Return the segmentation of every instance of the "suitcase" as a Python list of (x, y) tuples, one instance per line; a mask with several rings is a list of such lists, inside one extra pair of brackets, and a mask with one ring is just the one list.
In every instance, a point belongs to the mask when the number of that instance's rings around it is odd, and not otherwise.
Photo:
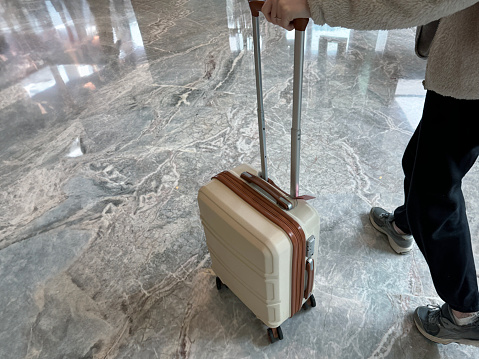
[(319, 238), (319, 214), (306, 200), (306, 196), (299, 197), (299, 169), (302, 72), (304, 41), (304, 32), (309, 19), (295, 19), (295, 40), (293, 106), (293, 121), (291, 133), (291, 182), (290, 195), (283, 191), (268, 177), (261, 72), (259, 40), (259, 14), (263, 1), (249, 1), (253, 20), (253, 32), (261, 163), (261, 172), (246, 164), (218, 174), (207, 184), (200, 188), (198, 198), (201, 219), (210, 256), (218, 290), (224, 284), (268, 327), (267, 332), (271, 343), (284, 338), (280, 325), (302, 308), (313, 307), (317, 304), (313, 295), (315, 266), (317, 262), (317, 242)]

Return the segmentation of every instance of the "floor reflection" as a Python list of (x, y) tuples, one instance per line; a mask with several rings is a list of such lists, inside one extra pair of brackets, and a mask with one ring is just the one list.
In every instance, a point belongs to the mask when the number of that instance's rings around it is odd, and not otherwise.
[[(95, 75), (107, 67), (111, 70), (118, 71), (126, 67), (133, 67), (146, 60), (144, 48), (137, 20), (130, 0), (111, 1), (107, 0), (82, 0), (76, 1), (52, 0), (33, 2), (27, 6), (17, 0), (6, 0), (0, 4), (0, 89), (4, 89), (20, 81), (30, 97), (37, 95), (43, 91), (57, 85), (61, 88), (72, 82), (80, 82), (83, 87), (93, 91), (104, 79)], [(97, 82), (94, 86), (86, 84)]]
[[(421, 82), (424, 75), (422, 71), (410, 74), (401, 70), (409, 62), (415, 63), (416, 59), (408, 57), (403, 57), (398, 47), (398, 39), (387, 30), (371, 31), (358, 31), (325, 25), (319, 26), (310, 21), (305, 34), (305, 80), (312, 73), (320, 78), (316, 88), (320, 94), (319, 98), (327, 98), (332, 87), (331, 83), (341, 83), (341, 86), (354, 94), (351, 103), (358, 103), (366, 101), (371, 96), (380, 97), (385, 105), (390, 106), (396, 103), (405, 118), (413, 129), (417, 126), (417, 113), (423, 103), (425, 94)], [(229, 33), (229, 46), (232, 54), (236, 54), (242, 51), (253, 52), (253, 48), (251, 14), (247, 5), (233, 0), (226, 0), (226, 7), (227, 24)], [(261, 39), (261, 49), (271, 52), (271, 46), (283, 49), (290, 48), (289, 53), (285, 52), (281, 55), (292, 57), (292, 52), (295, 35), (294, 31), (287, 32), (268, 24), (260, 13)], [(264, 61), (263, 68), (271, 65)], [(406, 92), (412, 90), (412, 95)]]
[[(388, 244), (366, 224), (371, 203), (381, 202), (386, 208), (402, 200), (400, 156), (420, 116), (424, 92), (421, 85), (425, 63), (414, 55), (414, 30), (358, 31), (309, 24), (306, 32), (303, 95), (302, 193), (315, 195), (324, 231), (321, 243), (325, 263), (317, 278), (321, 309), (288, 322), (288, 347), (267, 346), (262, 325), (231, 295), (213, 293), (214, 280), (197, 205), (198, 188), (209, 181), (214, 174), (243, 162), (259, 166), (255, 83), (251, 16), (246, 0), (0, 0), (0, 174), (1, 181), (0, 211), (0, 271), (8, 276), (0, 281), (0, 310), (5, 309), (0, 324), (0, 359), (9, 355), (16, 358), (93, 357), (144, 358), (162, 355), (166, 357), (255, 357), (260, 352), (268, 357), (283, 358), (293, 351), (301, 357), (320, 352), (331, 358), (351, 358), (351, 346), (342, 346), (323, 319), (325, 314), (339, 315), (346, 309), (348, 330), (341, 332), (342, 337), (351, 337), (358, 357), (369, 357), (382, 348), (384, 333), (410, 333), (386, 349), (398, 357), (410, 357), (421, 334), (408, 332), (413, 324), (401, 320), (418, 302), (432, 295), (432, 284), (423, 281), (424, 267), (392, 258)], [(266, 125), (271, 174), (285, 188), (289, 187), (289, 149), (293, 79), (293, 33), (266, 23), (260, 14)], [(387, 316), (376, 321), (368, 309), (391, 303), (391, 295), (397, 297)], [(233, 311), (241, 317), (231, 322)], [(345, 277), (353, 284), (345, 289)], [(407, 279), (413, 272), (415, 283)], [(381, 284), (371, 290), (371, 282)]]

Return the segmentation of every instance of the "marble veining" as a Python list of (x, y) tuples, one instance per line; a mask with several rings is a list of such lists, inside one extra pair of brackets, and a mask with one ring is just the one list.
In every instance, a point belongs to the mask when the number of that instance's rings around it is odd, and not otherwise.
[[(425, 94), (422, 85), (426, 63), (414, 55), (414, 29), (387, 31), (359, 31), (309, 24), (306, 33), (303, 96), (300, 193), (317, 196), (311, 203), (321, 215), (320, 257), (315, 280), (316, 308), (301, 312), (283, 324), (284, 340), (269, 346), (265, 326), (228, 290), (217, 291), (196, 202), (197, 190), (218, 172), (246, 162), (259, 167), (251, 17), (246, 0), (77, 0), (4, 0), (0, 5), (0, 358), (331, 358), (478, 358), (479, 349), (470, 346), (436, 345), (421, 336), (411, 318), (416, 306), (439, 301), (421, 253), (416, 247), (409, 256), (397, 256), (369, 223), (368, 212), (373, 204), (392, 209), (402, 202), (401, 155), (420, 118)], [(273, 180), (284, 188), (289, 188), (289, 139), (293, 76), (292, 69), (294, 34), (260, 21), (269, 169)], [(478, 172), (474, 167), (463, 182), (473, 240), (479, 235)]]

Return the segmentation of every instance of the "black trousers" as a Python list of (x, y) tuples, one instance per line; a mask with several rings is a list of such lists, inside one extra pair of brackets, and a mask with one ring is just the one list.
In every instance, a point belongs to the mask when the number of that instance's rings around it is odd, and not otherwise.
[(426, 259), (438, 295), (454, 309), (463, 312), (479, 311), (479, 295), (473, 254), (464, 198), (461, 187), (463, 178), (475, 162), (479, 154), (479, 100), (459, 100), (429, 91), (426, 96), (423, 116), (405, 151), (402, 163), (405, 176), (404, 184), (405, 204), (397, 208), (394, 213), (397, 226), (406, 233), (412, 233), (418, 246)]

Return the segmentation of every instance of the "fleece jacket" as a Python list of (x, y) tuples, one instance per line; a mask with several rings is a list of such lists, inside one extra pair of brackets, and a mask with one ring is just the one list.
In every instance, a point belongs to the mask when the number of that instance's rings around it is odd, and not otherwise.
[(360, 30), (385, 30), (405, 28), (424, 25), (433, 21), (440, 19), (438, 28), (430, 49), (424, 85), (427, 90), (431, 90), (444, 96), (448, 96), (460, 99), (479, 99), (479, 0), (308, 0), (312, 19), (318, 25), (326, 24)]

